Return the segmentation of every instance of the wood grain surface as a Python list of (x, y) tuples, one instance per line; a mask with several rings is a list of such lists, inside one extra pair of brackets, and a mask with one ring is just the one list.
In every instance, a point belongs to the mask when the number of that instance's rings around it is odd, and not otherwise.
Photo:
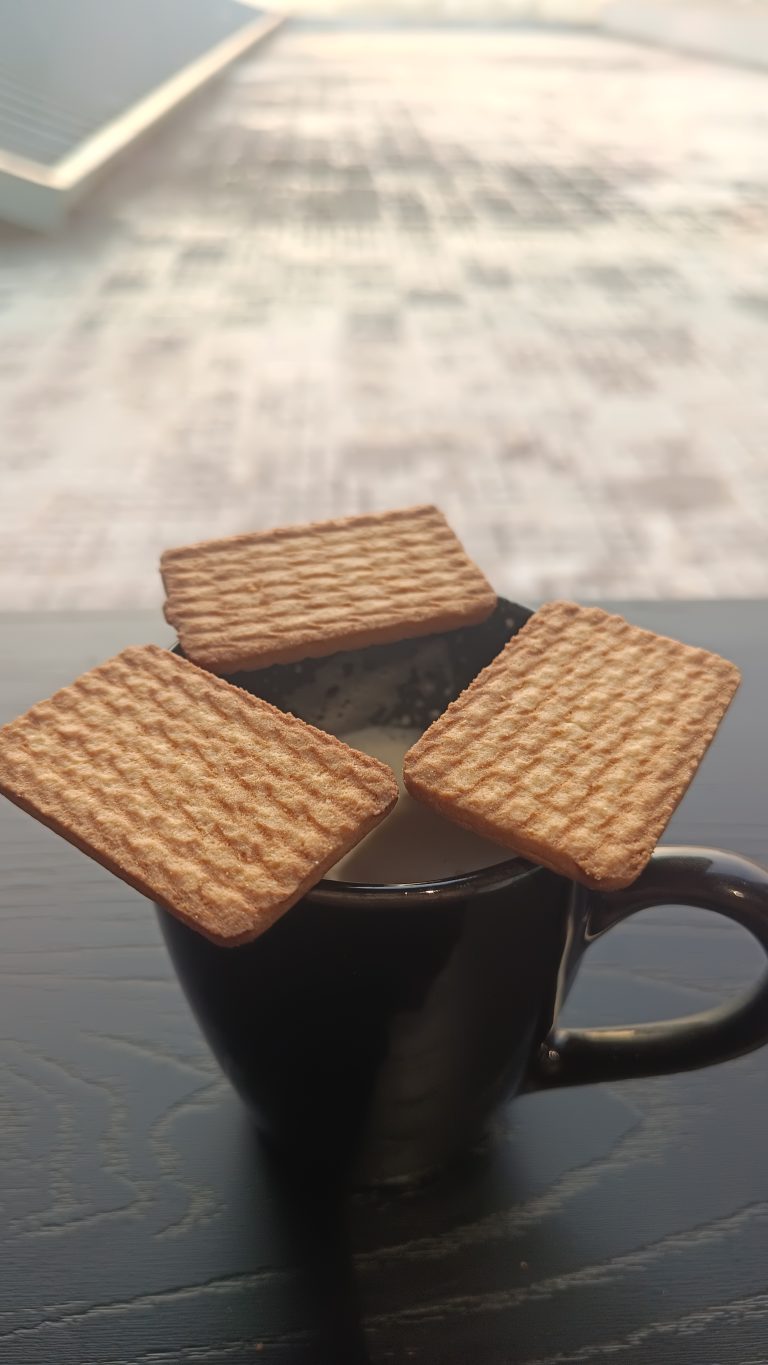
[[(0, 812), (0, 1048), (0, 1362), (4, 1365), (231, 1365), (415, 1362), (419, 1365), (593, 1365), (765, 1365), (768, 1360), (768, 1050), (701, 1073), (522, 1097), (504, 1112), (486, 1149), (470, 1154), (462, 1168), (420, 1192), (337, 1199), (334, 1190), (302, 1187), (267, 1154), (202, 1042), (171, 971), (150, 904), (6, 802)], [(768, 606), (750, 603), (636, 604), (623, 608), (632, 620), (722, 652), (743, 668), (744, 684), (665, 840), (723, 846), (768, 863)], [(592, 948), (566, 1013), (573, 1024), (662, 1018), (706, 1007), (755, 977), (759, 951), (739, 929), (714, 916), (673, 906), (637, 917)], [(124, 645), (171, 638), (154, 613), (9, 615), (2, 622), (5, 665), (0, 702), (3, 722)]]

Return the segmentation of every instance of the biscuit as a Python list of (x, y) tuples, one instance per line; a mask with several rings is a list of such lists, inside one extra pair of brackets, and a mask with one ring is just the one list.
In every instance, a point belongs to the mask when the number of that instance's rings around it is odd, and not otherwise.
[(609, 891), (629, 884), (640, 874), (688, 786), (738, 686), (739, 669), (718, 656), (634, 626), (599, 609), (555, 601), (541, 608), (409, 751), (404, 760), (404, 783), (412, 795), (452, 819), (536, 862), (590, 886)]
[(419, 507), (259, 532), (166, 551), (161, 558), (161, 572), (166, 591), (165, 617), (176, 630), (185, 656), (216, 674), (228, 674), (441, 631), (478, 622), (489, 616), (497, 601), (495, 592), (465, 552), (442, 514), (432, 506)]
[(395, 803), (398, 789), (393, 772), (385, 765), (159, 647), (130, 648), (87, 673), (0, 730), (0, 792), (144, 894), (157, 901), (214, 942), (227, 946), (248, 942), (262, 932), (386, 815)]

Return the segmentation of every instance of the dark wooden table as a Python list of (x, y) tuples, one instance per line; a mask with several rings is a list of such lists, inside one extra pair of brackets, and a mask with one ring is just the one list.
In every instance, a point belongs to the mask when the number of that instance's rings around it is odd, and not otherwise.
[[(206, 1050), (172, 974), (150, 904), (6, 802), (0, 811), (2, 1070), (0, 1074), (0, 1362), (4, 1365), (211, 1365), (340, 1365), (344, 1362), (420, 1362), (424, 1365), (594, 1365), (766, 1365), (768, 1354), (768, 1050), (697, 1074), (523, 1097), (502, 1114), (493, 1143), (439, 1183), (417, 1193), (357, 1196), (341, 1203), (332, 1191), (303, 1187), (264, 1153), (245, 1114)], [(666, 840), (719, 845), (768, 862), (768, 606), (748, 603), (655, 604), (626, 607), (632, 620), (722, 652), (742, 665), (744, 684)], [(572, 1023), (650, 1020), (707, 1007), (756, 975), (758, 950), (735, 925), (704, 913), (674, 907), (637, 917), (592, 948), (567, 1012)], [(14, 616), (3, 621), (2, 721), (128, 643), (169, 639), (158, 615), (127, 613)]]

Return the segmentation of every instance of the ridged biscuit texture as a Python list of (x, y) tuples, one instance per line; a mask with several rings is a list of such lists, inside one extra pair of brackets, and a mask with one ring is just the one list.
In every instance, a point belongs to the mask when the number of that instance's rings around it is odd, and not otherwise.
[(165, 617), (176, 630), (185, 656), (214, 673), (226, 674), (449, 629), (481, 621), (492, 612), (497, 596), (477, 566), (469, 559), (441, 512), (430, 505), (248, 534), (166, 551), (160, 561), (166, 594)]
[(410, 750), (404, 761), (404, 783), (413, 796), (458, 822), (540, 864), (596, 888), (607, 890), (626, 886), (638, 877), (690, 782), (738, 686), (741, 677), (736, 666), (718, 656), (634, 626), (618, 616), (564, 601), (544, 605)]
[(299, 899), (340, 857), (370, 831), (396, 803), (398, 786), (389, 767), (159, 647), (132, 647), (87, 673), (0, 730), (0, 790), (14, 802), (216, 943), (233, 946), (253, 939)]

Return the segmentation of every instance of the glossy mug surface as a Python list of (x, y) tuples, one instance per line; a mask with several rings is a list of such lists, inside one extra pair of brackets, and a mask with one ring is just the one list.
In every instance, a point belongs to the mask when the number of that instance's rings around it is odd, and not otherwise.
[[(181, 983), (215, 1055), (271, 1140), (306, 1164), (342, 1166), (361, 1185), (422, 1178), (451, 1161), (479, 1137), (496, 1106), (525, 1089), (681, 1069), (705, 1064), (757, 1046), (768, 1038), (768, 986), (766, 980), (728, 1009), (682, 1021), (618, 1030), (557, 1031), (557, 1016), (589, 942), (624, 917), (653, 904), (677, 901), (721, 911), (748, 927), (768, 954), (768, 875), (736, 856), (694, 849), (659, 851), (642, 877), (627, 890), (598, 896), (559, 876), (515, 857), (456, 877), (421, 883), (370, 885), (324, 880), (254, 943), (236, 948), (218, 948), (159, 908), (161, 925)], [(235, 677), (231, 681), (340, 735), (370, 725), (424, 728), (521, 627), (529, 612), (502, 601), (489, 621), (476, 627)]]

